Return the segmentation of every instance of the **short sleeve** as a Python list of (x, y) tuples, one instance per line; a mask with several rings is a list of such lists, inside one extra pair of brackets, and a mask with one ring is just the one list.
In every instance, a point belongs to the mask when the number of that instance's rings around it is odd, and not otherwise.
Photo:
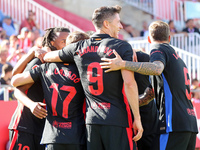
[(25, 73), (25, 71), (29, 71), (42, 64), (42, 63), (39, 58), (35, 58), (29, 62), (26, 67), (24, 71)]
[(164, 65), (165, 67), (166, 65), (166, 59), (167, 61), (166, 56), (164, 52), (165, 51), (163, 51), (160, 49), (152, 49), (150, 55), (150, 62), (159, 61), (161, 61)]
[(30, 70), (30, 74), (32, 78), (34, 81), (35, 82), (39, 80), (40, 80), (40, 75), (42, 71), (41, 68), (41, 66), (38, 66), (34, 68), (35, 69)]
[(119, 52), (118, 52), (122, 59), (128, 61), (133, 61), (133, 51), (131, 45), (128, 43), (123, 43), (119, 48)]
[(59, 55), (60, 59), (64, 62), (69, 62), (67, 63), (74, 62), (74, 55), (76, 48), (76, 44), (74, 43), (69, 45), (68, 45), (61, 50), (59, 51)]

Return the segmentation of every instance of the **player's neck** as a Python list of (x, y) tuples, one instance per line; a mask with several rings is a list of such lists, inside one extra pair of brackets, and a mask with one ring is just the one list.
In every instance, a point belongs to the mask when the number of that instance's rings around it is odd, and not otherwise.
[(98, 34), (109, 34), (106, 30), (102, 29), (98, 30), (95, 32)]
[(152, 41), (152, 44), (165, 44), (163, 43), (169, 44), (169, 42), (167, 41)]

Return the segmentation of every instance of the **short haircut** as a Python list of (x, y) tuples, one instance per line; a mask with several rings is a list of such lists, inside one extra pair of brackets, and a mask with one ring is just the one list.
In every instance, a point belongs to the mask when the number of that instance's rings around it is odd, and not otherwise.
[(105, 20), (112, 21), (113, 18), (116, 13), (118, 13), (119, 14), (121, 10), (121, 7), (117, 5), (115, 6), (111, 6), (113, 7), (106, 6), (95, 9), (94, 14), (93, 12), (92, 20), (93, 24), (97, 29), (101, 29), (103, 25), (103, 23)]
[(58, 36), (55, 34), (58, 32), (66, 32), (70, 33), (70, 30), (68, 28), (62, 27), (56, 27), (54, 28), (49, 28), (45, 30), (46, 32), (43, 39), (42, 44), (43, 47), (45, 47), (45, 46), (50, 48), (52, 50), (57, 50), (57, 48), (52, 45), (51, 42), (51, 41), (55, 41)]
[(5, 74), (12, 71), (13, 69), (12, 65), (6, 63), (6, 64), (3, 65), (2, 70), (2, 74)]
[(82, 40), (89, 39), (90, 38), (88, 34), (83, 32), (77, 31), (70, 33), (67, 38), (66, 41), (66, 45), (70, 45), (69, 44), (77, 42)]
[(156, 21), (152, 23), (151, 23), (149, 27), (149, 33), (153, 39), (153, 40), (158, 41), (168, 41), (168, 40), (170, 33), (169, 25), (166, 23), (162, 21)]

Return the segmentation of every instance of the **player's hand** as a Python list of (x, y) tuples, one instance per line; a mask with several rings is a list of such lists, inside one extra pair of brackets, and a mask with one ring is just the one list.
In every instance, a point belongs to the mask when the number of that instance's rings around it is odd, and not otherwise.
[(141, 122), (142, 121), (134, 120), (133, 127), (135, 137), (134, 135), (133, 139), (134, 141), (138, 141), (142, 136), (143, 132), (143, 128)]
[(45, 61), (43, 59), (44, 55), (48, 52), (46, 50), (40, 49), (36, 49), (35, 52), (35, 57), (39, 58), (43, 64)]
[(101, 68), (106, 69), (108, 69), (104, 71), (107, 72), (123, 69), (121, 68), (123, 68), (123, 64), (125, 63), (121, 58), (119, 54), (114, 50), (113, 49), (113, 53), (114, 53), (116, 57), (112, 59), (106, 58), (101, 58), (102, 61), (106, 61), (102, 63), (100, 63), (101, 67)]
[(42, 108), (46, 106), (46, 104), (39, 102), (34, 102), (32, 106), (30, 108), (31, 112), (38, 118), (41, 119), (46, 118), (47, 114), (47, 110), (44, 108)]

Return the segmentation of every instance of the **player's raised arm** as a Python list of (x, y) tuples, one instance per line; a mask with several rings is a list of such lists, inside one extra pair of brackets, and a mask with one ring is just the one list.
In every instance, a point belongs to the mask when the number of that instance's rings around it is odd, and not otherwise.
[(59, 56), (59, 51), (61, 50), (55, 50), (57, 51), (52, 51), (45, 54), (44, 58), (43, 58), (45, 62), (62, 62), (62, 61)]
[(37, 57), (41, 60), (42, 63), (43, 61), (43, 60), (41, 56), (45, 53), (46, 53), (46, 51), (41, 49), (41, 48), (35, 46), (31, 48), (28, 54), (27, 54), (20, 59), (17, 63), (13, 69), (12, 74), (15, 75), (19, 73), (22, 73), (26, 67), (27, 65), (35, 56), (37, 53)]

